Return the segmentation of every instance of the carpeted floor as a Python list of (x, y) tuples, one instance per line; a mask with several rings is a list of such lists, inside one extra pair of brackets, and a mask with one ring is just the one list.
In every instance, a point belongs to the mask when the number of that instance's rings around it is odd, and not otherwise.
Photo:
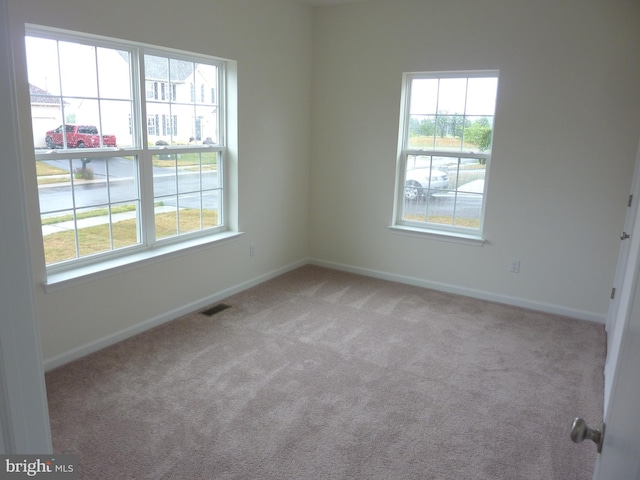
[(583, 416), (590, 424), (601, 421), (605, 340), (604, 326), (311, 266), (306, 266), (224, 300), (231, 308), (210, 317), (195, 312), (46, 374), (55, 453), (78, 454), (80, 479), (449, 479), (453, 480), (502, 479), (590, 480), (596, 456), (595, 445), (571, 443), (569, 432), (574, 416)]

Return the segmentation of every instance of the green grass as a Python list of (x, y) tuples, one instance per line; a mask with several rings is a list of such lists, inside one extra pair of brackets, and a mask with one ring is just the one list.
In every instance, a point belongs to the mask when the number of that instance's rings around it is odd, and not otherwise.
[(50, 165), (42, 161), (36, 161), (37, 185), (60, 183), (69, 183), (70, 179), (69, 172), (61, 168)]
[(63, 169), (58, 167), (52, 166), (42, 161), (36, 161), (36, 171), (38, 177), (42, 176), (61, 175), (67, 175), (70, 173)]
[[(76, 258), (75, 231), (72, 230), (43, 236), (46, 265)], [(79, 256), (85, 256), (112, 250), (109, 232), (109, 224), (78, 229)], [(114, 249), (138, 244), (136, 219), (132, 219), (113, 223), (112, 228)], [(177, 235), (176, 213), (170, 212), (155, 215), (156, 238), (165, 238)], [(201, 230), (201, 224), (200, 211), (195, 209), (180, 210), (180, 232), (184, 233)], [(217, 211), (204, 211), (202, 220), (205, 229), (218, 225), (218, 216)]]
[[(152, 162), (154, 167), (165, 168), (177, 167), (191, 167), (191, 169), (198, 170), (200, 165), (200, 160), (202, 157), (202, 170), (217, 170), (218, 162), (218, 155), (215, 153), (183, 153), (178, 155), (172, 154), (159, 154), (153, 155)], [(171, 158), (163, 158), (168, 156)]]
[[(458, 150), (463, 146), (461, 137), (447, 136), (442, 137), (440, 136), (435, 136), (435, 147), (434, 144), (434, 136), (427, 136), (411, 135), (409, 139), (409, 145), (413, 148), (419, 148), (447, 150), (452, 150), (450, 149)], [(478, 144), (469, 142), (467, 139), (464, 144), (465, 151), (470, 148), (479, 150)]]
[(469, 218), (455, 217), (455, 225), (452, 216), (443, 216), (431, 215), (427, 218), (425, 214), (405, 214), (403, 218), (404, 220), (427, 223), (431, 223), (443, 225), (454, 225), (457, 227), (476, 229), (480, 228), (480, 220), (476, 218)]
[[(109, 214), (108, 208), (98, 209), (79, 213), (75, 216), (78, 220), (100, 216), (105, 216)], [(42, 218), (42, 225), (49, 225), (73, 220), (74, 216), (71, 214), (52, 217)], [(112, 207), (111, 212), (112, 214), (128, 212), (137, 210), (135, 205), (122, 205), (118, 206)]]

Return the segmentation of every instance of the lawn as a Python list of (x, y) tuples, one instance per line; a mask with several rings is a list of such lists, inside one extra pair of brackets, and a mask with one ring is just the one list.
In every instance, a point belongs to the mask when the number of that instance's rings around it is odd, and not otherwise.
[[(480, 220), (477, 218), (470, 218), (456, 217), (454, 225), (452, 216), (445, 216), (429, 215), (428, 222), (429, 223), (444, 225), (452, 225), (459, 227), (477, 229), (480, 227)], [(425, 214), (405, 214), (403, 217), (404, 220), (418, 222), (427, 222), (427, 218)]]
[[(111, 243), (108, 224), (83, 228), (78, 230), (78, 255), (76, 254), (75, 231), (71, 230), (47, 235), (43, 237), (46, 265), (111, 250)], [(204, 210), (202, 220), (198, 209), (186, 209), (180, 210), (179, 217), (180, 234), (212, 227), (218, 226), (218, 212), (211, 210)], [(135, 245), (138, 243), (137, 225), (134, 219), (113, 223), (112, 228), (114, 249)], [(156, 237), (160, 239), (175, 236), (178, 230), (178, 224), (175, 212), (169, 212), (155, 215)]]

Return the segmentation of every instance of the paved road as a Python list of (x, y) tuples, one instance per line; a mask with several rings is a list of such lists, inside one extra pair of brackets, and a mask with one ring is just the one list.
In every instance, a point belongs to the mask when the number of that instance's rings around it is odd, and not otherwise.
[(424, 215), (427, 211), (429, 216), (440, 216), (449, 217), (453, 215), (455, 207), (455, 217), (472, 218), (480, 219), (482, 207), (482, 194), (460, 194), (456, 197), (454, 191), (447, 194), (439, 194), (428, 199), (416, 200), (413, 201), (405, 200), (404, 210), (405, 214)]
[[(87, 165), (94, 170), (94, 181), (76, 181), (73, 189), (75, 196), (71, 194), (72, 188), (70, 184), (59, 185), (53, 184), (42, 185), (39, 189), (40, 204), (42, 213), (73, 209), (75, 204), (75, 208), (89, 208), (103, 206), (108, 203), (135, 201), (138, 197), (136, 184), (134, 179), (135, 171), (133, 161), (115, 157), (107, 159), (95, 159)], [(166, 206), (176, 206), (176, 194), (179, 193), (180, 207), (200, 208), (200, 196), (198, 192), (202, 182), (203, 188), (212, 188), (218, 186), (218, 176), (216, 171), (204, 172), (201, 177), (196, 171), (180, 170), (176, 180), (175, 170), (154, 167), (154, 191), (157, 200), (162, 200)], [(205, 198), (206, 208), (218, 208), (218, 194), (212, 193)], [(69, 171), (69, 162), (64, 160), (46, 162)], [(81, 168), (81, 160), (73, 161), (72, 169)], [(107, 174), (109, 179), (107, 184)]]

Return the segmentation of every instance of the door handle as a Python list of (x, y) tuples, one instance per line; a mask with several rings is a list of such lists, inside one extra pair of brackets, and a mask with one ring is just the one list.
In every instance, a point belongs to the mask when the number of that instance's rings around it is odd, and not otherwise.
[(630, 236), (628, 233), (627, 233), (623, 231), (621, 236), (620, 239), (621, 240), (625, 240), (631, 237)]
[(601, 453), (604, 439), (605, 429), (605, 424), (603, 423), (600, 429), (591, 429), (582, 418), (579, 417), (574, 420), (572, 427), (570, 436), (572, 441), (575, 443), (580, 443), (586, 439), (592, 440), (596, 444), (598, 453)]

